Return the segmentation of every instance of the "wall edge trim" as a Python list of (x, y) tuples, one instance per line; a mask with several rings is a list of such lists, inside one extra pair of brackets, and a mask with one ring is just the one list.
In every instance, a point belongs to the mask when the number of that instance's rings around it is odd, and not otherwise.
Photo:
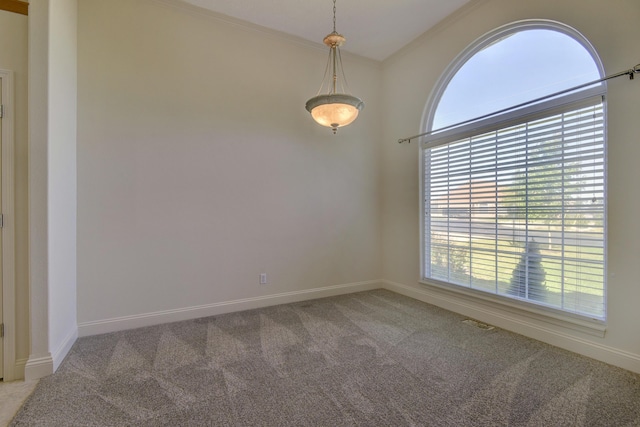
[(517, 317), (507, 312), (501, 312), (479, 304), (471, 304), (465, 301), (457, 301), (453, 298), (435, 291), (413, 287), (383, 279), (384, 288), (391, 291), (467, 316), (473, 317), (475, 319), (546, 343), (590, 358), (634, 372), (640, 373), (640, 355), (568, 334), (561, 331), (541, 326), (525, 319)]
[(24, 370), (24, 378), (26, 381), (30, 380), (39, 379), (48, 376), (54, 372), (53, 365), (54, 367), (53, 359), (50, 353), (45, 354), (47, 355), (41, 356), (31, 355), (26, 362)]
[(283, 304), (333, 296), (381, 288), (380, 280), (367, 281), (328, 286), (306, 290), (287, 292), (269, 295), (226, 301), (203, 305), (140, 314), (78, 323), (78, 336), (82, 337), (124, 330), (198, 318)]
[(58, 368), (71, 349), (78, 337), (78, 329), (76, 326), (65, 338), (58, 348), (54, 351), (52, 356), (53, 364), (53, 372), (55, 372)]

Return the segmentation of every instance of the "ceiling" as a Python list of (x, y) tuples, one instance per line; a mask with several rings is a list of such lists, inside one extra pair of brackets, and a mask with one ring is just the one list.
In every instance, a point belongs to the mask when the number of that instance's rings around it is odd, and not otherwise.
[[(380, 61), (385, 59), (471, 0), (336, 0), (336, 30), (348, 39), (342, 50)], [(323, 38), (333, 30), (333, 2), (329, 0), (181, 0), (183, 1), (230, 17), (289, 34), (314, 42), (321, 43)]]

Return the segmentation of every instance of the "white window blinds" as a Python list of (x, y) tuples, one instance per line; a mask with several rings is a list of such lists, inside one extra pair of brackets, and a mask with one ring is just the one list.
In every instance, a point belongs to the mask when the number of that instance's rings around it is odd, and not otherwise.
[(602, 96), (519, 116), (507, 122), (489, 124), (471, 131), (451, 132), (445, 137), (432, 137), (424, 148), (424, 279), (444, 282), (536, 303), (599, 319), (605, 319), (605, 140)]

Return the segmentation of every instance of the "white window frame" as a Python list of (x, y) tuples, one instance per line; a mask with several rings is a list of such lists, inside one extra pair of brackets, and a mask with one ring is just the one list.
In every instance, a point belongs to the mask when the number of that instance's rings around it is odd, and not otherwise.
[[(597, 319), (507, 297), (426, 278), (425, 243), (425, 174), (426, 168), (424, 151), (431, 148), (435, 141), (454, 141), (476, 133), (481, 129), (500, 123), (506, 126), (524, 116), (541, 112), (546, 114), (555, 109), (595, 96), (602, 96), (605, 120), (604, 174), (606, 195), (607, 175), (607, 130), (606, 81), (595, 87), (585, 89), (512, 111), (490, 117), (438, 132), (433, 127), (434, 118), (439, 102), (452, 79), (468, 60), (484, 48), (511, 34), (532, 29), (542, 29), (560, 32), (580, 43), (591, 56), (601, 77), (605, 76), (603, 65), (595, 49), (581, 33), (565, 24), (548, 20), (526, 20), (514, 22), (498, 28), (480, 37), (459, 54), (450, 64), (442, 75), (427, 101), (423, 115), (422, 129), (428, 132), (436, 131), (432, 134), (422, 139), (420, 146), (420, 189), (420, 283), (450, 293), (460, 300), (472, 303), (482, 303), (490, 307), (501, 309), (537, 320), (558, 325), (603, 338), (606, 330), (606, 320)], [(604, 199), (604, 241), (605, 260), (604, 270), (606, 274), (607, 234), (607, 203)], [(607, 291), (605, 277), (604, 301), (606, 314)]]

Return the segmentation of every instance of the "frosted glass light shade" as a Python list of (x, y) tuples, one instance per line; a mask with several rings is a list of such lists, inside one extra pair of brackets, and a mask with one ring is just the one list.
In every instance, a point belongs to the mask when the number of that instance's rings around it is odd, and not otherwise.
[(338, 127), (346, 126), (354, 121), (364, 106), (363, 101), (354, 96), (343, 94), (331, 94), (327, 95), (319, 95), (308, 100), (305, 107), (311, 114), (313, 119), (320, 125), (332, 128), (335, 134)]

